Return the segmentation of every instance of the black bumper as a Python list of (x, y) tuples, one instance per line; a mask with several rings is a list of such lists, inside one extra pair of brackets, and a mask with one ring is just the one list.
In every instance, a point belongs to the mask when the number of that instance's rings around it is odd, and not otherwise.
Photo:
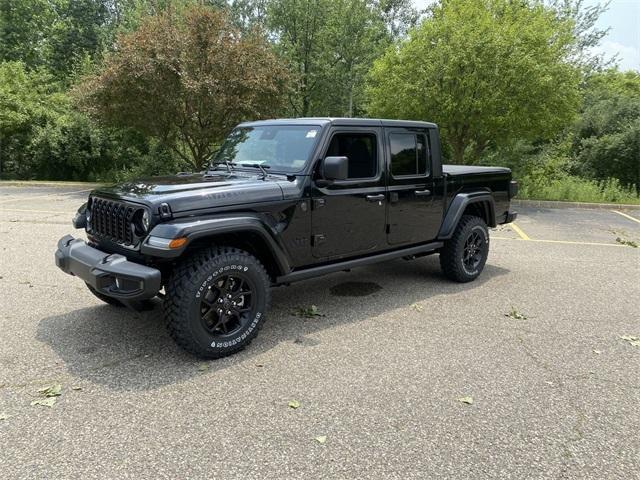
[(514, 221), (517, 217), (518, 213), (516, 212), (507, 212), (505, 220), (504, 224), (505, 223), (510, 223)]
[(86, 244), (83, 240), (67, 235), (59, 240), (55, 257), (56, 265), (65, 272), (80, 278), (89, 284), (102, 294), (122, 300), (139, 300), (151, 298), (157, 295), (161, 287), (161, 272), (156, 269), (128, 261), (124, 255), (105, 253)]

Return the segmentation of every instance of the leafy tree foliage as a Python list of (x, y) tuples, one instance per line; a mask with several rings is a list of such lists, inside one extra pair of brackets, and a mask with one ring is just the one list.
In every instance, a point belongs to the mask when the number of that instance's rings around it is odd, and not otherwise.
[(633, 72), (621, 73), (614, 69), (598, 74), (592, 75), (587, 81), (582, 114), (576, 125), (574, 136), (574, 150), (576, 154), (576, 169), (578, 173), (597, 179), (616, 178), (626, 185), (635, 185), (640, 193), (640, 74)]
[(379, 116), (433, 120), (440, 124), (450, 145), (454, 163), (462, 163), (466, 158), (475, 162), (487, 148), (504, 146), (518, 139), (542, 139), (551, 137), (572, 120), (579, 102), (578, 82), (580, 78), (575, 67), (567, 61), (575, 40), (571, 23), (558, 20), (554, 12), (537, 3), (513, 2), (506, 0), (447, 0), (432, 9), (432, 16), (411, 32), (408, 41), (392, 47), (375, 64), (370, 77), (370, 113)]
[(165, 173), (178, 171), (178, 166), (164, 146), (150, 141), (128, 129), (116, 130), (96, 127), (87, 117), (73, 109), (71, 100), (67, 94), (61, 91), (51, 75), (41, 70), (30, 71), (21, 62), (6, 62), (0, 64), (0, 178), (36, 178), (58, 180), (105, 180), (137, 174)]
[(276, 115), (282, 105), (287, 79), (286, 69), (258, 34), (241, 35), (223, 12), (200, 6), (186, 9), (183, 14), (177, 15), (170, 10), (146, 19), (136, 31), (120, 37), (117, 48), (107, 57), (103, 70), (97, 75), (86, 79), (77, 92), (81, 105), (98, 119), (110, 125), (133, 128), (142, 133), (157, 138), (174, 147), (176, 153), (196, 169), (203, 169), (217, 142), (221, 141), (231, 128), (243, 120), (264, 118)]
[(408, 26), (404, 21), (415, 21), (417, 15), (408, 0), (269, 0), (267, 4), (267, 26), (275, 37), (276, 48), (288, 61), (297, 81), (296, 88), (290, 96), (290, 110), (294, 115), (305, 116), (314, 115), (351, 116), (360, 114), (364, 111), (363, 93), (364, 77), (374, 61), (389, 44), (394, 35), (400, 35)]
[(601, 3), (588, 4), (583, 0), (551, 0), (548, 5), (557, 12), (558, 18), (572, 22), (575, 40), (570, 55), (573, 63), (587, 71), (599, 70), (611, 64), (616, 59), (606, 59), (603, 54), (594, 53), (593, 47), (596, 47), (609, 30), (596, 27), (599, 17), (608, 9), (608, 3)]
[(93, 59), (100, 55), (104, 49), (109, 36), (108, 24), (108, 10), (104, 0), (0, 0), (0, 60), (21, 61), (31, 68), (45, 67), (56, 76), (58, 81), (63, 80), (86, 57)]
[[(425, 12), (417, 12), (411, 0), (0, 0), (0, 178), (114, 180), (201, 167), (214, 144), (240, 119), (278, 115), (385, 116), (434, 120), (444, 128), (446, 150), (456, 161), (509, 165), (522, 182), (522, 194), (543, 198), (626, 201), (633, 197), (630, 185), (640, 186), (640, 99), (638, 73), (604, 70), (610, 63), (592, 52), (606, 33), (595, 23), (606, 7), (586, 0), (436, 0)], [(73, 90), (76, 99), (92, 116), (76, 109), (68, 90), (85, 74), (90, 75)], [(188, 16), (194, 7), (204, 15)], [(286, 111), (278, 110), (284, 99)]]

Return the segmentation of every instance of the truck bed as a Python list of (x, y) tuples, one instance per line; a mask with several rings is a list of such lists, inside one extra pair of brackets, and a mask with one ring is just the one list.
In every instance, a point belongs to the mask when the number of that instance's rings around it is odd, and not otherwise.
[(510, 169), (504, 167), (482, 166), (459, 165), (443, 164), (443, 172), (452, 176), (465, 175), (492, 174), (496, 173), (503, 174), (510, 174)]

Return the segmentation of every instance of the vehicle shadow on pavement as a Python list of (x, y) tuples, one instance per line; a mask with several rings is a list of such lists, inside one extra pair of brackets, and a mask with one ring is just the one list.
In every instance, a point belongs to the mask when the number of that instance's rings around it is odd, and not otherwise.
[[(436, 257), (409, 262), (399, 260), (358, 269), (348, 274), (343, 272), (272, 290), (272, 307), (267, 320), (259, 335), (244, 351), (227, 358), (211, 361), (196, 358), (180, 350), (173, 342), (166, 330), (160, 302), (156, 301), (152, 311), (135, 312), (106, 305), (98, 305), (43, 319), (38, 326), (37, 339), (49, 345), (60, 357), (70, 374), (84, 380), (118, 390), (152, 390), (166, 385), (180, 383), (201, 374), (203, 362), (207, 363), (207, 374), (247, 362), (260, 362), (255, 358), (283, 343), (290, 343), (292, 348), (320, 347), (319, 341), (312, 338), (315, 333), (345, 324), (356, 323), (401, 308), (408, 308), (416, 302), (424, 302), (436, 296), (453, 294), (475, 289), (494, 278), (509, 273), (505, 268), (487, 265), (482, 275), (474, 282), (463, 284), (447, 281), (440, 272)], [(314, 304), (322, 315), (303, 319), (295, 312)], [(424, 315), (428, 318), (428, 304), (423, 304)]]

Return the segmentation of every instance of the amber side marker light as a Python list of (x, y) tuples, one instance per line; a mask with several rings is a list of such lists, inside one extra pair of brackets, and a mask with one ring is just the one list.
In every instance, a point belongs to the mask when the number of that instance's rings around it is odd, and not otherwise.
[(169, 248), (174, 249), (180, 248), (186, 244), (187, 242), (187, 238), (185, 237), (181, 237), (171, 240), (169, 243)]

